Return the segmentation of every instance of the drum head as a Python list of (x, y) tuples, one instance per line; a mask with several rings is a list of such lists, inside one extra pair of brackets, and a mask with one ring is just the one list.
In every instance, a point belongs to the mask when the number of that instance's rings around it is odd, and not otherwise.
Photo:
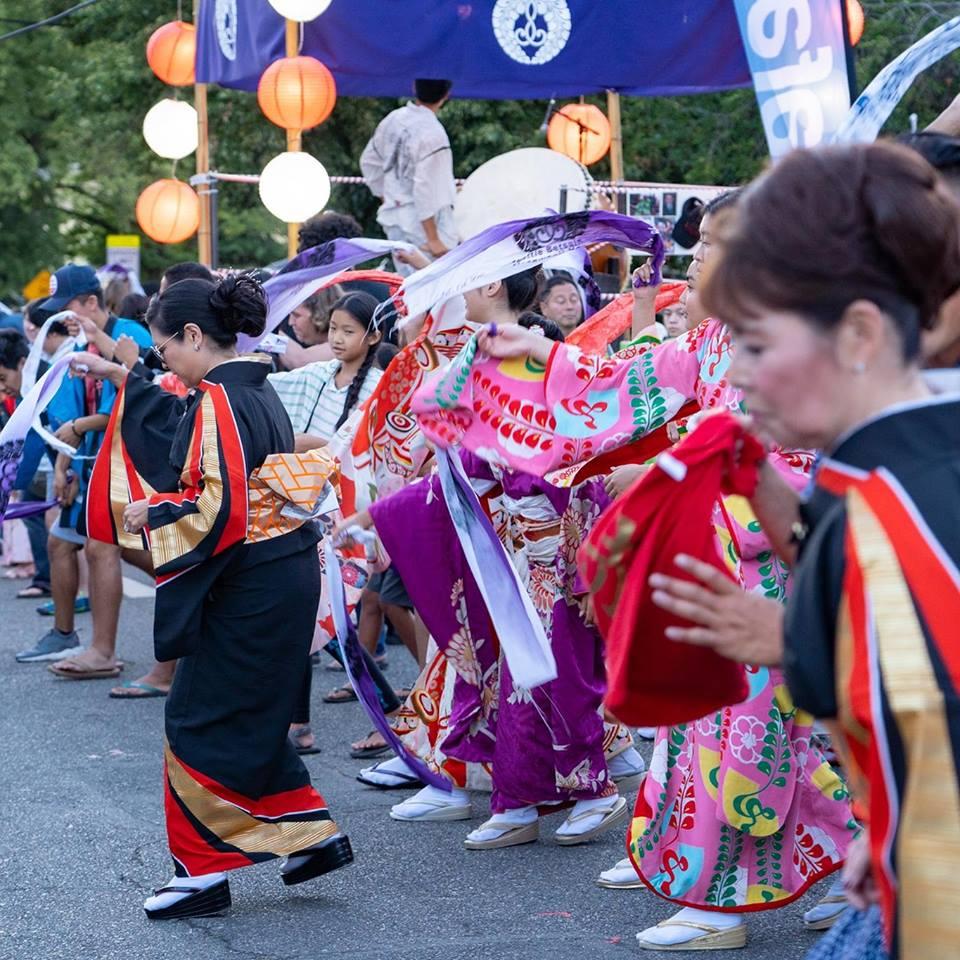
[(454, 212), (456, 229), (462, 241), (493, 225), (517, 219), (530, 218), (560, 211), (562, 187), (567, 187), (566, 213), (589, 209), (593, 181), (586, 168), (561, 153), (545, 148), (523, 148), (500, 155), (481, 165), (465, 181), (458, 195)]

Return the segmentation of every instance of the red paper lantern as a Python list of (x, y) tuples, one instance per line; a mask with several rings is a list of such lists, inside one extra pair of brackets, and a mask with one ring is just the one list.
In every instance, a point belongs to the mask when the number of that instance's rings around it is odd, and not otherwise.
[(156, 76), (163, 82), (173, 86), (187, 86), (195, 83), (196, 31), (194, 25), (179, 20), (165, 24), (157, 29), (149, 38), (146, 49), (147, 61)]
[(174, 179), (161, 179), (146, 187), (139, 196), (136, 206), (136, 218), (144, 233), (158, 243), (171, 244), (181, 242), (189, 238), (198, 230), (200, 219), (200, 203), (197, 194), (187, 183)]
[(856, 0), (846, 0), (847, 19), (848, 21), (850, 42), (852, 46), (856, 46), (862, 37), (864, 31), (865, 21), (865, 15), (861, 3)]
[(549, 147), (585, 165), (593, 164), (603, 158), (609, 149), (611, 141), (611, 129), (609, 121), (602, 111), (596, 106), (591, 104), (568, 104), (556, 111), (550, 120), (547, 133), (547, 142)]
[(283, 58), (272, 63), (262, 74), (258, 87), (258, 102), (264, 114), (271, 122), (284, 129), (301, 131), (317, 126), (328, 118), (336, 104), (336, 86), (332, 73), (319, 61), (309, 55)]

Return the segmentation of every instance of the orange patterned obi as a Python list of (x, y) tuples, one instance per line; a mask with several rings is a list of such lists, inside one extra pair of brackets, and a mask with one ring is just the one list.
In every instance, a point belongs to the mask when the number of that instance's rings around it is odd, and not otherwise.
[(248, 519), (246, 543), (260, 542), (292, 532), (310, 520), (327, 514), (338, 508), (338, 461), (322, 447), (303, 453), (272, 454), (250, 477), (248, 495)]

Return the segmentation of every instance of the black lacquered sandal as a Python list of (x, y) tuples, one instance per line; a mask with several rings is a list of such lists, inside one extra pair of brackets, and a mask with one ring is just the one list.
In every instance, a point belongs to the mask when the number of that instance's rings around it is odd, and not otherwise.
[(297, 865), (289, 869), (285, 866), (281, 871), (281, 877), (285, 885), (296, 885), (346, 866), (353, 862), (354, 858), (348, 837), (342, 836), (330, 841), (321, 848), (290, 855), (298, 859), (305, 858)]
[(166, 907), (153, 910), (144, 909), (148, 919), (154, 920), (205, 917), (222, 915), (230, 908), (232, 903), (228, 880), (225, 879), (210, 887), (200, 890), (190, 887), (177, 886), (173, 884), (165, 886), (154, 891), (155, 896), (165, 893), (183, 893), (188, 895)]

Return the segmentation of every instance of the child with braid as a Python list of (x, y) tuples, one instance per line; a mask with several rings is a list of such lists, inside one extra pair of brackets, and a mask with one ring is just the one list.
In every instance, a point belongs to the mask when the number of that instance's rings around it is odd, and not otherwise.
[(312, 363), (295, 370), (270, 375), (269, 379), (279, 396), (291, 419), (296, 437), (296, 450), (300, 452), (324, 445), (372, 393), (383, 373), (374, 363), (381, 334), (372, 321), (379, 302), (371, 295), (363, 292), (352, 292), (341, 297), (334, 304), (330, 316), (328, 340), (334, 359)]

